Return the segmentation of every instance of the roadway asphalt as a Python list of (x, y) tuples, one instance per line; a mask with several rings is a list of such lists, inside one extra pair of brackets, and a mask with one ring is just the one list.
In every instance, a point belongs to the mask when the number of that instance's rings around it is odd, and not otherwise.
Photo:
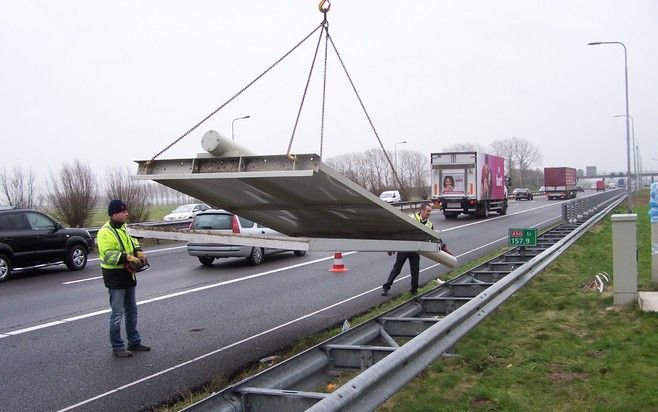
[[(101, 410), (138, 411), (166, 401), (219, 375), (227, 376), (248, 364), (294, 342), (298, 338), (335, 325), (388, 299), (380, 296), (380, 290), (395, 259), (383, 253), (343, 253), (346, 273), (329, 273), (333, 256), (315, 252), (299, 258), (290, 253), (271, 256), (260, 266), (250, 267), (241, 259), (217, 260), (212, 268), (203, 267), (178, 244), (169, 244), (148, 250), (152, 270), (140, 273), (137, 290), (139, 303), (139, 328), (145, 344), (152, 345), (154, 350), (125, 359), (112, 358), (108, 338), (108, 299), (96, 260), (91, 260), (84, 271), (68, 272), (62, 265), (21, 274), (0, 285), (0, 340), (3, 350), (0, 390), (3, 395), (3, 411), (96, 411)], [(443, 238), (462, 264), (486, 254), (506, 244), (508, 227), (546, 227), (561, 218), (560, 202), (537, 197), (534, 201), (512, 202), (506, 216), (493, 215), (485, 220), (464, 216), (456, 220), (445, 220), (439, 212), (431, 216), (436, 228), (443, 230)], [(436, 279), (445, 269), (422, 257), (420, 284)], [(391, 290), (393, 296), (409, 289), (408, 265)]]

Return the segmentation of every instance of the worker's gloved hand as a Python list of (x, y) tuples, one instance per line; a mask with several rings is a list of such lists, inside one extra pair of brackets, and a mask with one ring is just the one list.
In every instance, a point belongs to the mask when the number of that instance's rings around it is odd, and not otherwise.
[(126, 262), (125, 267), (129, 272), (134, 273), (138, 271), (143, 265), (140, 259), (136, 257), (131, 255), (127, 255), (126, 258)]
[(449, 254), (454, 256), (453, 254), (444, 243), (443, 245), (442, 243), (441, 250), (442, 251)]
[(146, 265), (148, 262), (148, 260), (145, 254), (141, 251), (137, 251), (136, 253), (136, 257), (139, 259), (142, 264), (142, 265)]

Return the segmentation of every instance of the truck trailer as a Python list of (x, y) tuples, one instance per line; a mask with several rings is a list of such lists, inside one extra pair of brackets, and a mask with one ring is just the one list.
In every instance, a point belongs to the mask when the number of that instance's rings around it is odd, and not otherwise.
[(489, 154), (473, 152), (443, 152), (445, 153), (431, 153), (431, 196), (436, 208), (442, 210), (446, 219), (456, 219), (461, 213), (483, 217), (488, 217), (490, 210), (502, 215), (506, 214), (508, 205), (507, 198), (509, 180), (505, 175), (505, 158)]
[(548, 199), (566, 199), (575, 198), (577, 194), (576, 186), (577, 182), (577, 174), (575, 168), (563, 167), (548, 167), (544, 169), (544, 178), (545, 194)]

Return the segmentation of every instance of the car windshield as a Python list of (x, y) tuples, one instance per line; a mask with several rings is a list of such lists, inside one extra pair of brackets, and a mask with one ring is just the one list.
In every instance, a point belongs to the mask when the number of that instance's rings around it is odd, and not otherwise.
[(188, 212), (194, 211), (193, 210), (195, 206), (194, 204), (187, 204), (189, 205), (184, 205), (180, 206), (173, 211), (173, 213)]
[(389, 198), (394, 197), (394, 194), (391, 192), (385, 192), (380, 195), (380, 198)]

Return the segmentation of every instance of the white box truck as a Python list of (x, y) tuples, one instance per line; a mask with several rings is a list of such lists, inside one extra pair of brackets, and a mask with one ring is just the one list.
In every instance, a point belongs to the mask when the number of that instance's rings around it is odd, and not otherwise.
[(492, 210), (502, 215), (506, 214), (508, 204), (507, 199), (509, 180), (505, 175), (505, 158), (489, 154), (473, 152), (443, 152), (445, 153), (431, 153), (431, 196), (436, 208), (440, 208), (447, 219), (456, 218), (463, 213), (486, 218)]

